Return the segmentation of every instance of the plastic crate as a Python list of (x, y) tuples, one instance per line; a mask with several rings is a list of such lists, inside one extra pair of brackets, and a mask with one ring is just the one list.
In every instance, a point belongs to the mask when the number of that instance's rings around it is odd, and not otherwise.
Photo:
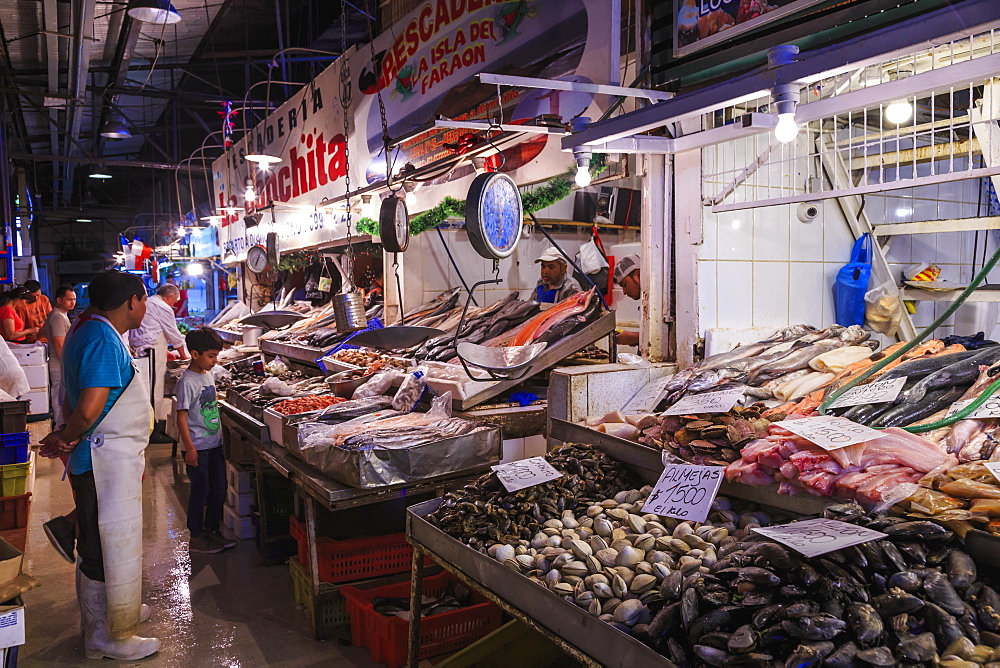
[(0, 465), (27, 463), (28, 459), (30, 436), (28, 431), (6, 434), (0, 434)]
[(27, 426), (27, 417), (29, 405), (29, 401), (11, 401), (9, 402), (0, 402), (0, 432), (7, 433), (24, 432)]
[(294, 555), (289, 560), (289, 569), (293, 584), (293, 590), (296, 603), (304, 608), (308, 613), (316, 630), (316, 639), (322, 640), (334, 635), (344, 634), (351, 621), (346, 608), (346, 600), (337, 587), (325, 583), (321, 584), (319, 596), (314, 598), (310, 578)]
[(252, 494), (248, 493), (244, 494), (237, 493), (233, 488), (227, 488), (227, 505), (235, 510), (237, 515), (241, 517), (246, 517), (250, 515), (256, 504)]
[(27, 528), (26, 526), (25, 527), (10, 530), (0, 531), (0, 539), (2, 539), (24, 554), (26, 546)]
[(223, 509), (223, 524), (225, 528), (229, 530), (234, 538), (241, 540), (256, 538), (256, 529), (250, 516), (240, 517), (234, 509), (226, 505)]
[[(369, 648), (373, 660), (395, 668), (406, 664), (409, 622), (394, 616), (386, 616), (374, 611), (371, 601), (376, 597), (409, 598), (410, 582), (363, 590), (348, 585), (340, 589), (346, 600), (351, 622), (352, 645)], [(461, 649), (501, 627), (502, 610), (477, 593), (472, 592), (472, 606), (423, 618), (420, 624), (420, 652), (418, 658), (422, 660)], [(439, 596), (449, 583), (457, 579), (447, 572), (423, 579), (424, 595)]]
[(227, 462), (227, 478), (228, 488), (233, 490), (238, 494), (246, 494), (251, 492), (251, 486), (255, 471), (252, 463), (237, 463)]
[[(320, 573), (319, 581), (329, 583), (342, 583), (409, 571), (412, 564), (412, 548), (407, 542), (403, 533), (338, 541), (318, 535), (316, 547)], [(294, 515), (289, 518), (290, 534), (297, 540), (298, 558), (305, 571), (309, 573), (309, 550), (305, 527)]]
[(5, 497), (21, 495), (26, 494), (27, 479), (30, 468), (30, 463), (25, 462), (16, 464), (0, 465), (0, 492)]
[(0, 497), (0, 531), (19, 529), (26, 527), (28, 523), (28, 518), (30, 507), (30, 500), (31, 494), (23, 494), (21, 495)]

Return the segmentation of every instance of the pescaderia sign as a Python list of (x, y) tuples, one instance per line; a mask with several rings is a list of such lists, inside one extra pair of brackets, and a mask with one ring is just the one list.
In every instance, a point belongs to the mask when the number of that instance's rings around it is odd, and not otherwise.
[[(503, 89), (498, 103), (497, 87), (481, 85), (475, 75), (481, 72), (515, 72), (532, 76), (608, 83), (611, 69), (608, 51), (611, 3), (601, 0), (566, 0), (561, 2), (469, 0), (427, 0), (370, 44), (355, 46), (235, 143), (213, 165), (215, 207), (223, 216), (219, 238), (224, 263), (243, 261), (250, 246), (261, 244), (269, 231), (278, 233), (278, 251), (287, 252), (343, 239), (347, 232), (347, 211), (322, 205), (343, 197), (349, 176), (351, 192), (384, 181), (387, 170), (381, 116), (376, 93), (381, 92), (389, 137), (413, 136), (389, 152), (394, 173), (407, 162), (418, 168), (460, 153), (471, 131), (442, 129), (414, 133), (440, 117), (464, 120), (502, 118), (505, 125), (527, 122), (549, 113), (567, 121), (577, 115), (599, 115), (609, 102), (585, 92)], [(529, 184), (547, 179), (572, 165), (572, 158), (548, 135), (522, 135), (523, 139), (503, 148), (503, 158), (489, 158), (518, 183)], [(475, 171), (465, 162), (417, 191), (418, 201), (411, 214), (431, 208), (447, 195), (463, 198)], [(283, 161), (262, 172), (244, 158), (247, 154), (277, 155)], [(261, 223), (246, 229), (244, 217), (256, 213)], [(247, 179), (253, 184), (253, 198), (245, 199)]]
[(737, 35), (818, 4), (825, 0), (673, 0), (674, 16), (674, 56), (683, 56), (720, 43)]

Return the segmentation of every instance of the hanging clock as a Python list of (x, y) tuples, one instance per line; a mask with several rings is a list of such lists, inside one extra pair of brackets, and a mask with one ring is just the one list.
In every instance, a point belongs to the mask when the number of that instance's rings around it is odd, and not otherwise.
[(246, 263), (248, 268), (255, 273), (259, 274), (264, 273), (269, 269), (269, 261), (267, 249), (262, 246), (256, 245), (248, 249), (247, 254)]
[(407, 208), (404, 200), (397, 197), (391, 196), (382, 201), (379, 218), (379, 233), (384, 250), (393, 253), (403, 252), (407, 249), (409, 241), (409, 224)]
[(497, 260), (507, 257), (513, 253), (520, 238), (523, 224), (523, 208), (520, 194), (514, 181), (507, 175), (493, 172), (479, 175), (473, 181), (466, 202), (466, 228), (471, 242), (476, 251), (486, 259)]

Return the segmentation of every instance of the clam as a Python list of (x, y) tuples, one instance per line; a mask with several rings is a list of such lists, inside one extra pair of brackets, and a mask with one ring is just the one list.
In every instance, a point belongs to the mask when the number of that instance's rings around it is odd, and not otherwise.
[(682, 522), (675, 527), (672, 533), (673, 537), (679, 539), (686, 535), (692, 534), (694, 530), (690, 524), (686, 522)]
[(516, 562), (524, 569), (530, 569), (534, 567), (535, 563), (535, 558), (527, 554), (517, 555), (515, 558)]
[(586, 512), (587, 517), (593, 519), (605, 512), (604, 508), (600, 506), (589, 506)]
[(602, 613), (607, 614), (612, 614), (618, 606), (622, 603), (622, 599), (615, 597), (604, 600), (602, 607)]
[(580, 608), (589, 608), (591, 604), (595, 601), (596, 597), (594, 593), (590, 591), (585, 591), (575, 596), (574, 601)]
[(597, 616), (601, 615), (602, 611), (602, 605), (600, 599), (594, 598), (590, 603), (588, 608), (588, 612), (592, 615)]
[(563, 552), (552, 561), (552, 568), (558, 570), (562, 570), (564, 566), (574, 560), (574, 555), (569, 552)]
[(614, 566), (618, 555), (618, 551), (610, 548), (607, 549), (599, 550), (595, 555), (600, 562), (601, 563), (606, 566)]
[(611, 548), (619, 552), (627, 548), (633, 547), (632, 543), (626, 539), (620, 539), (612, 542)]
[(557, 519), (549, 519), (544, 522), (543, 526), (551, 528), (560, 530), (564, 528), (562, 521)]
[(587, 571), (592, 574), (596, 574), (600, 573), (603, 567), (601, 563), (596, 557), (591, 555), (584, 558), (583, 561), (587, 568)]
[(594, 535), (589, 540), (589, 544), (592, 550), (592, 553), (596, 553), (602, 550), (610, 548), (608, 544), (601, 536)]
[(616, 575), (612, 581), (611, 587), (615, 596), (620, 598), (624, 597), (629, 590), (629, 586), (620, 575)]
[(597, 584), (610, 584), (610, 581), (608, 577), (601, 573), (596, 573), (591, 575), (590, 575), (585, 578), (585, 583), (587, 587), (592, 589)]
[(564, 582), (560, 582), (552, 587), (553, 591), (560, 595), (569, 595), (573, 594), (574, 590), (574, 586)]
[(654, 575), (640, 574), (635, 577), (629, 586), (629, 590), (634, 593), (641, 594), (653, 588), (657, 583), (657, 579)]
[(615, 559), (615, 565), (622, 566), (631, 567), (643, 560), (645, 556), (644, 551), (633, 547), (627, 547), (620, 551)]
[(535, 534), (530, 543), (532, 548), (538, 549), (542, 549), (547, 543), (548, 536), (540, 532)]
[(565, 529), (573, 529), (578, 528), (579, 524), (575, 518), (571, 517), (565, 517), (561, 520)]
[(646, 534), (642, 534), (636, 537), (633, 541), (633, 546), (647, 552), (655, 547), (656, 541), (655, 537), (648, 533)]
[(669, 550), (680, 555), (685, 555), (689, 552), (691, 548), (685, 541), (674, 538), (669, 541), (667, 546)]
[(570, 542), (569, 549), (580, 559), (584, 559), (593, 554), (593, 549), (589, 544), (581, 540), (573, 540)]
[(613, 614), (615, 621), (630, 626), (635, 625), (639, 620), (642, 613), (645, 608), (641, 601), (635, 599), (624, 601), (617, 606)]
[(653, 573), (654, 569), (653, 565), (647, 561), (643, 561), (636, 564), (635, 569), (637, 575), (642, 574), (646, 574), (648, 575)]
[(646, 533), (646, 522), (639, 515), (630, 514), (627, 519), (628, 526), (638, 534), (642, 534)]
[(516, 553), (514, 547), (507, 545), (498, 545), (493, 555), (495, 559), (501, 562), (514, 558)]
[(610, 499), (602, 501), (599, 505), (605, 509), (612, 509), (617, 507), (618, 503)]
[(621, 508), (615, 508), (607, 510), (606, 515), (610, 518), (621, 521), (623, 520), (627, 520), (629, 513), (625, 510)]
[(608, 519), (596, 519), (594, 522), (593, 529), (598, 536), (607, 537), (611, 536), (614, 529), (614, 527)]
[(515, 559), (505, 559), (502, 563), (513, 570), (520, 572), (521, 570), (521, 564)]
[(614, 528), (611, 534), (612, 541), (621, 540), (627, 539), (628, 534), (624, 529), (618, 528)]
[(572, 560), (564, 565), (561, 570), (564, 575), (577, 576), (584, 576), (588, 574), (588, 569), (585, 563), (576, 560)]
[(562, 539), (560, 535), (553, 535), (547, 537), (545, 544), (549, 547), (561, 547)]
[(561, 573), (557, 570), (554, 569), (547, 572), (543, 578), (546, 585), (550, 588), (561, 582), (562, 578)]
[(594, 583), (592, 590), (597, 597), (604, 599), (609, 599), (614, 597), (615, 595), (614, 591), (610, 585), (602, 582)]

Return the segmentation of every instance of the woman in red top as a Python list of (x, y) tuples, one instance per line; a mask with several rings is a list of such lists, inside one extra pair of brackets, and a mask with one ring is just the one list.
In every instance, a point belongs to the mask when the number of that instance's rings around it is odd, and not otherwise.
[(36, 298), (26, 287), (18, 287), (2, 297), (7, 300), (0, 308), (0, 328), (2, 328), (2, 335), (5, 340), (13, 342), (24, 342), (25, 337), (39, 333), (39, 329), (35, 327), (26, 328), (23, 320), (16, 312), (15, 306), (33, 303)]

